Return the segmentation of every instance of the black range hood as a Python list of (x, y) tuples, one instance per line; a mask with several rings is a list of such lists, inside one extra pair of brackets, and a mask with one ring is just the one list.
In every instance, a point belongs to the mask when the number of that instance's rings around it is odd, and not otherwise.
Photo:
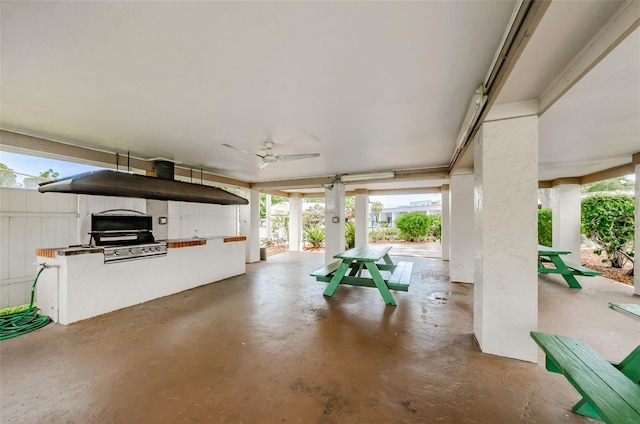
[(250, 202), (246, 199), (216, 187), (194, 184), (173, 180), (173, 164), (157, 164), (156, 169), (156, 177), (151, 177), (110, 170), (101, 170), (84, 173), (40, 184), (38, 190), (42, 193), (71, 193), (95, 195), (125, 197), (205, 203), (225, 205), (246, 205)]

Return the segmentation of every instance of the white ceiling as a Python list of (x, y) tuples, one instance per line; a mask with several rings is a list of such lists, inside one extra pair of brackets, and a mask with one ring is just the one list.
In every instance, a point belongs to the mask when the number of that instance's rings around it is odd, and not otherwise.
[[(0, 2), (1, 74), (1, 128), (83, 146), (148, 158), (162, 157), (190, 166), (216, 170), (221, 174), (252, 183), (381, 170), (422, 168), (448, 165), (471, 96), (486, 74), (513, 11), (516, 1), (448, 2), (58, 2)], [(540, 118), (540, 179), (582, 175), (630, 160), (629, 155), (640, 151), (639, 138), (638, 34), (633, 35), (616, 49)], [(622, 2), (557, 2), (552, 3), (498, 99), (500, 104), (537, 98), (617, 9)], [(273, 164), (258, 172), (259, 159), (221, 146), (224, 142), (258, 154), (267, 136), (275, 139), (275, 154), (320, 152), (320, 158)], [(385, 187), (414, 187), (418, 183), (395, 182)], [(423, 182), (422, 186), (441, 184), (441, 180)]]

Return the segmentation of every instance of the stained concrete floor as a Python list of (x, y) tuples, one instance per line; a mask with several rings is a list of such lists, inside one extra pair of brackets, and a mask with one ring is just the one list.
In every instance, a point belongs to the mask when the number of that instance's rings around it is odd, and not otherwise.
[[(544, 371), (542, 352), (538, 365), (480, 353), (472, 334), (473, 286), (448, 282), (447, 263), (436, 259), (409, 258), (416, 263), (409, 293), (394, 292), (398, 307), (385, 306), (376, 290), (359, 287), (340, 287), (331, 299), (322, 296), (326, 283), (317, 282), (307, 275), (324, 261), (322, 253), (284, 253), (247, 267), (247, 274), (67, 326), (53, 324), (30, 334), (0, 343), (1, 419), (2, 423), (273, 423), (277, 422), (308, 423), (584, 423), (593, 421), (569, 412), (579, 396), (562, 376)], [(573, 291), (554, 275), (540, 279), (540, 330), (582, 338), (603, 355), (618, 361), (640, 342), (640, 324), (607, 308), (607, 301), (635, 302), (631, 288), (602, 278), (581, 279), (586, 289)]]

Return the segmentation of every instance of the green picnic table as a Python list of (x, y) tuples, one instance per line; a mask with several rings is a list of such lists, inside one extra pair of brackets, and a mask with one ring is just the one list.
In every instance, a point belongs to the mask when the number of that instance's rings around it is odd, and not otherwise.
[[(561, 274), (571, 288), (581, 289), (582, 287), (574, 276), (598, 276), (603, 273), (590, 269), (579, 264), (576, 264), (563, 260), (562, 256), (570, 254), (571, 252), (541, 245), (538, 245), (538, 272), (542, 274)], [(548, 267), (544, 264), (553, 264), (553, 267)]]
[[(390, 290), (408, 291), (413, 266), (413, 262), (400, 262), (395, 265), (388, 253), (392, 247), (384, 245), (364, 245), (346, 251), (333, 257), (339, 260), (317, 270), (310, 274), (318, 281), (330, 282), (324, 293), (325, 296), (332, 296), (340, 284), (360, 286), (377, 288), (386, 304), (395, 306), (396, 304)], [(381, 271), (387, 271), (392, 274), (388, 277), (383, 277)], [(365, 269), (369, 275), (362, 275)]]

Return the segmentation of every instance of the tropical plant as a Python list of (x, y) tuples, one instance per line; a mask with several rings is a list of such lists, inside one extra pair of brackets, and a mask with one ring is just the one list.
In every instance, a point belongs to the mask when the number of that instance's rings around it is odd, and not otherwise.
[(325, 229), (319, 226), (315, 226), (304, 230), (304, 240), (311, 245), (311, 247), (317, 248), (322, 247), (325, 239)]
[(634, 221), (635, 200), (633, 196), (625, 195), (595, 195), (582, 200), (581, 209), (582, 213), (581, 220), (582, 232), (601, 247), (593, 252), (599, 255), (604, 249), (613, 268), (622, 268), (626, 261), (633, 257)]
[(384, 209), (384, 205), (381, 202), (377, 201), (373, 201), (375, 202), (370, 202), (370, 206), (375, 218), (375, 222), (378, 223), (380, 222), (380, 215), (383, 209)]
[(355, 225), (353, 221), (347, 221), (345, 227), (345, 240), (347, 248), (351, 248), (355, 247)]
[(552, 209), (539, 209), (538, 212), (538, 244), (551, 247), (552, 245)]

